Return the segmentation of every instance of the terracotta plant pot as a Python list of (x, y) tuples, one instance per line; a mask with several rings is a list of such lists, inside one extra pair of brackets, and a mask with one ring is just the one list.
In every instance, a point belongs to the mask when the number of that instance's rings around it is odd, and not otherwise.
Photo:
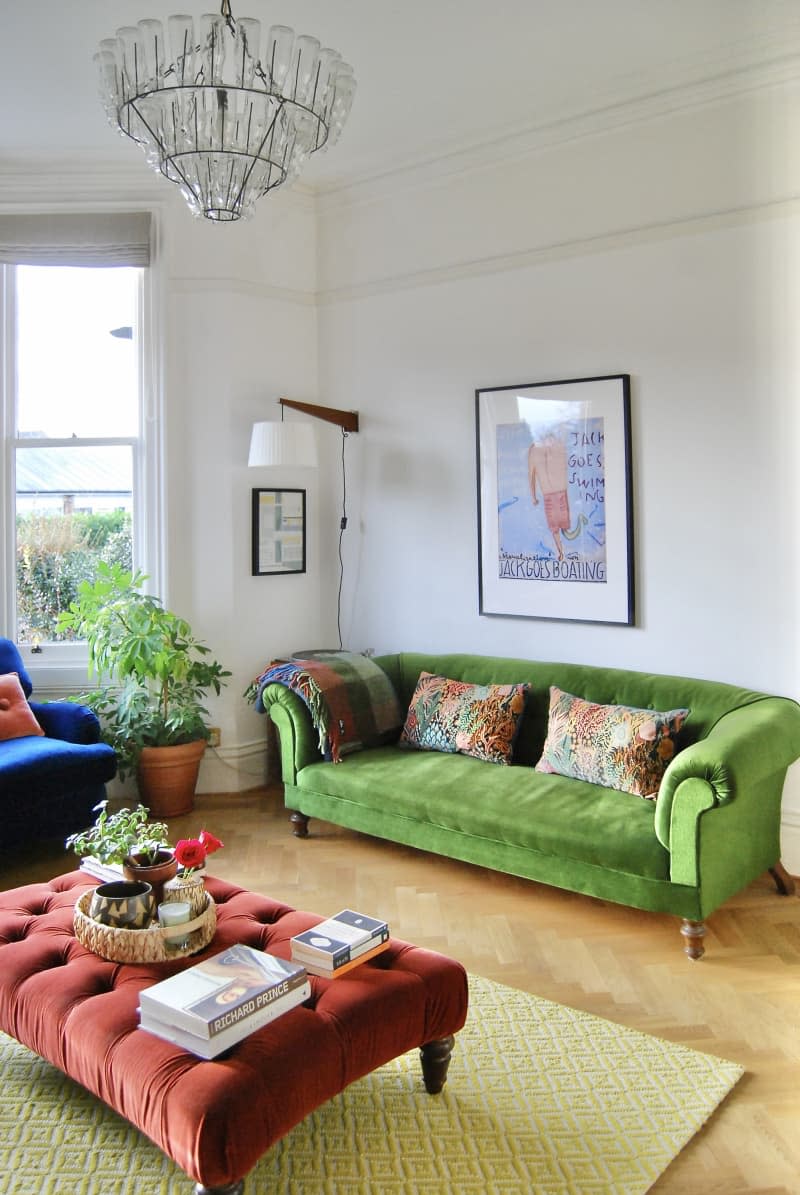
[(152, 888), (147, 882), (113, 881), (98, 886), (93, 893), (89, 908), (90, 917), (101, 924), (116, 928), (143, 929), (149, 926), (153, 918), (155, 906)]
[(201, 759), (207, 743), (202, 739), (184, 745), (163, 747), (147, 747), (142, 749), (137, 769), (137, 777), (140, 797), (143, 804), (147, 806), (153, 819), (165, 819), (182, 815), (191, 812), (194, 807), (194, 795)]
[(152, 886), (155, 904), (157, 906), (163, 898), (163, 888), (166, 881), (171, 879), (177, 874), (178, 864), (171, 849), (164, 848), (158, 852), (157, 860), (153, 863), (142, 862), (142, 857), (138, 855), (129, 856), (123, 863), (123, 873), (127, 879), (134, 881), (142, 881)]

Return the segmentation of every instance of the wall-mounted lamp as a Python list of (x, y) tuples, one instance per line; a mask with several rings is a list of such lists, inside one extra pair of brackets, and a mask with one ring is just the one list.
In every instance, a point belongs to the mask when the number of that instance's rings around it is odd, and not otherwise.
[(318, 463), (314, 425), (297, 421), (288, 423), (283, 421), (283, 408), (287, 407), (340, 426), (344, 435), (359, 431), (359, 417), (357, 412), (347, 411), (280, 398), (282, 421), (258, 422), (253, 425), (248, 463), (252, 467), (316, 467)]
[(313, 425), (296, 421), (288, 423), (283, 421), (284, 407), (296, 410), (340, 427), (342, 434), (342, 510), (339, 527), (339, 581), (337, 601), (337, 625), (340, 650), (342, 646), (341, 621), (341, 600), (343, 576), (342, 535), (347, 526), (346, 500), (347, 492), (344, 448), (346, 439), (350, 433), (359, 431), (359, 413), (280, 398), (281, 422), (273, 421), (258, 422), (253, 425), (248, 462), (249, 467), (317, 467), (317, 448)]

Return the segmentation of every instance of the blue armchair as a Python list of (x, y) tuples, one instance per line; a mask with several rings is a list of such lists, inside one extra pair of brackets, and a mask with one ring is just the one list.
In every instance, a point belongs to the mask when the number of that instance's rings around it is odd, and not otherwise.
[(117, 768), (116, 755), (112, 748), (101, 742), (99, 720), (88, 707), (68, 702), (38, 702), (30, 700), (33, 686), (16, 646), (12, 641), (0, 637), (0, 675), (16, 673), (29, 707), (44, 734), (32, 733), (0, 740), (0, 843), (4, 847), (68, 834), (92, 823), (92, 808), (105, 797), (105, 783), (115, 776)]

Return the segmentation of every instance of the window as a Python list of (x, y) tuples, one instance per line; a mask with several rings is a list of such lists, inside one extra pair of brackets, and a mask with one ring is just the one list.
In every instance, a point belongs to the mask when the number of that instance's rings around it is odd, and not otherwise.
[(140, 265), (86, 264), (70, 253), (65, 264), (15, 262), (0, 265), (2, 280), (4, 476), (0, 505), (3, 554), (2, 633), (17, 640), (26, 662), (51, 689), (85, 683), (86, 644), (69, 642), (55, 630), (59, 611), (67, 607), (82, 579), (92, 577), (100, 559), (140, 567), (157, 582), (158, 563), (153, 547), (158, 517), (155, 431), (155, 399), (147, 379), (153, 375), (142, 329), (149, 327), (149, 271)]

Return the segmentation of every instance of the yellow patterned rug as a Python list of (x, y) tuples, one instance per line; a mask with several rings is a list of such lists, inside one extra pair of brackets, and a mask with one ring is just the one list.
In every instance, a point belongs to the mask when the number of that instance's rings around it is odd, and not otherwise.
[[(743, 1067), (477, 977), (470, 977), (471, 1009), (467, 1025), (457, 1038), (446, 1087), (439, 1097), (424, 1094), (416, 1050), (355, 1084), (301, 1124), (261, 1160), (246, 1182), (246, 1195), (592, 1195), (638, 1195), (645, 1193), (743, 1075)], [(89, 1094), (10, 1039), (0, 1033), (0, 1174), (5, 1195), (190, 1195), (194, 1185), (144, 1137)]]

